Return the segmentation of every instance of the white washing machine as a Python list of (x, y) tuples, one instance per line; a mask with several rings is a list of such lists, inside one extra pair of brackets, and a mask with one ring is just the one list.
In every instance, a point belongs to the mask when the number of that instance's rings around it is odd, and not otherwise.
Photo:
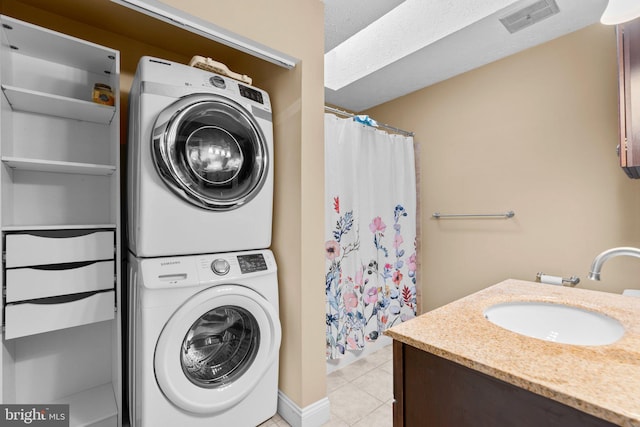
[(168, 256), (268, 248), (271, 242), (273, 193), (273, 132), (270, 99), (267, 92), (226, 77), (185, 65), (151, 57), (142, 57), (139, 62), (129, 97), (128, 184), (128, 231), (129, 249), (138, 257)]
[(278, 292), (275, 259), (269, 250), (145, 259), (134, 258), (130, 253), (130, 313), (129, 357), (130, 417), (132, 427), (187, 426), (216, 426), (253, 427), (274, 416), (277, 408), (278, 370), (281, 329), (278, 317)]

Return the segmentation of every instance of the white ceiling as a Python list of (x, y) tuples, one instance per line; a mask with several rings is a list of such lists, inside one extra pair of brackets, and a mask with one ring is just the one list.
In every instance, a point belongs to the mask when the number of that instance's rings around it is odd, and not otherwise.
[(325, 102), (352, 111), (359, 112), (550, 40), (598, 22), (608, 0), (555, 0), (560, 12), (512, 34), (498, 20), (539, 0), (392, 0), (325, 0)]
[(405, 1), (403, 0), (324, 0), (325, 6), (325, 52), (329, 51), (339, 44), (355, 34)]

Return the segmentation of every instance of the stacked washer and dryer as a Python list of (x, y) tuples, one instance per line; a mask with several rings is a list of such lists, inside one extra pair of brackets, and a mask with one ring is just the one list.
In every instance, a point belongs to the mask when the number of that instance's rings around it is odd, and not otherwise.
[(281, 333), (278, 311), (278, 288), (276, 262), (270, 250), (273, 196), (273, 135), (270, 99), (265, 91), (210, 72), (157, 58), (143, 57), (139, 63), (130, 94), (128, 168), (129, 324), (129, 411), (131, 426), (255, 426), (274, 415), (277, 407), (279, 352)]

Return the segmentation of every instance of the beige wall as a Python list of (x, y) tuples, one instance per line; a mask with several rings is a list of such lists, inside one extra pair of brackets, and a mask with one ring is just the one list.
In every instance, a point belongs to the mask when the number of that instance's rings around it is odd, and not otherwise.
[(273, 248), (280, 267), (281, 315), (283, 326), (283, 348), (281, 352), (281, 365), (280, 388), (302, 408), (326, 396), (324, 354), (324, 292), (323, 223), (324, 219), (323, 198), (323, 114), (324, 6), (320, 0), (277, 0), (266, 2), (251, 0), (241, 0), (230, 2), (216, 2), (215, 7), (202, 7), (211, 3), (204, 0), (165, 0), (166, 3), (300, 59), (297, 69), (287, 76), (281, 76), (276, 80), (289, 86), (293, 78), (299, 86), (299, 92), (286, 91), (278, 92), (278, 112), (273, 125), (281, 137), (276, 136), (276, 186)]
[(286, 70), (144, 16), (106, 0), (1, 0), (2, 13), (120, 50), (122, 66), (122, 112), (123, 144), (126, 133), (126, 98), (139, 56), (152, 55), (184, 63), (196, 54), (210, 56), (227, 64), (231, 69), (253, 77), (255, 85), (268, 90), (272, 98), (274, 115), (275, 163), (275, 193), (273, 250), (279, 265), (280, 309), (283, 332), (281, 355), (280, 389), (300, 407), (304, 407), (325, 397), (324, 321), (323, 184), (323, 3), (319, 0), (277, 0), (266, 2), (247, 0), (213, 3), (207, 0), (168, 0), (164, 2), (248, 38), (299, 59), (299, 64), (292, 70)]
[[(422, 298), (424, 310), (434, 308), (507, 278), (534, 280), (537, 271), (564, 276), (579, 275), (582, 288), (614, 292), (630, 287), (640, 288), (640, 260), (633, 258), (616, 258), (604, 265), (601, 283), (589, 281), (586, 276), (594, 256), (603, 250), (616, 246), (640, 246), (640, 181), (628, 179), (617, 163), (617, 84), (615, 28), (598, 24), (382, 105), (367, 112), (377, 120), (414, 131), (420, 147), (422, 227)], [(465, 213), (503, 212), (512, 209), (517, 215), (512, 219), (490, 220), (436, 220), (431, 218), (432, 212)]]

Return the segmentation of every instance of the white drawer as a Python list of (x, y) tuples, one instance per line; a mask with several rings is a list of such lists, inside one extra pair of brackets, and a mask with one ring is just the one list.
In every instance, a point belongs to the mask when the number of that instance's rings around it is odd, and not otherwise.
[(114, 310), (114, 291), (108, 291), (94, 294), (79, 300), (60, 303), (29, 303), (7, 304), (5, 308), (5, 338), (10, 339), (97, 322), (113, 319), (115, 315)]
[[(83, 235), (67, 237), (52, 237), (44, 235), (24, 234), (7, 234), (5, 244), (6, 257), (4, 266), (8, 268), (52, 264), (114, 259), (114, 231), (108, 231), (98, 231)], [(62, 235), (67, 231), (57, 231)]]
[(109, 289), (114, 287), (114, 261), (102, 261), (67, 269), (29, 268), (6, 269), (6, 302), (12, 302), (70, 294)]

